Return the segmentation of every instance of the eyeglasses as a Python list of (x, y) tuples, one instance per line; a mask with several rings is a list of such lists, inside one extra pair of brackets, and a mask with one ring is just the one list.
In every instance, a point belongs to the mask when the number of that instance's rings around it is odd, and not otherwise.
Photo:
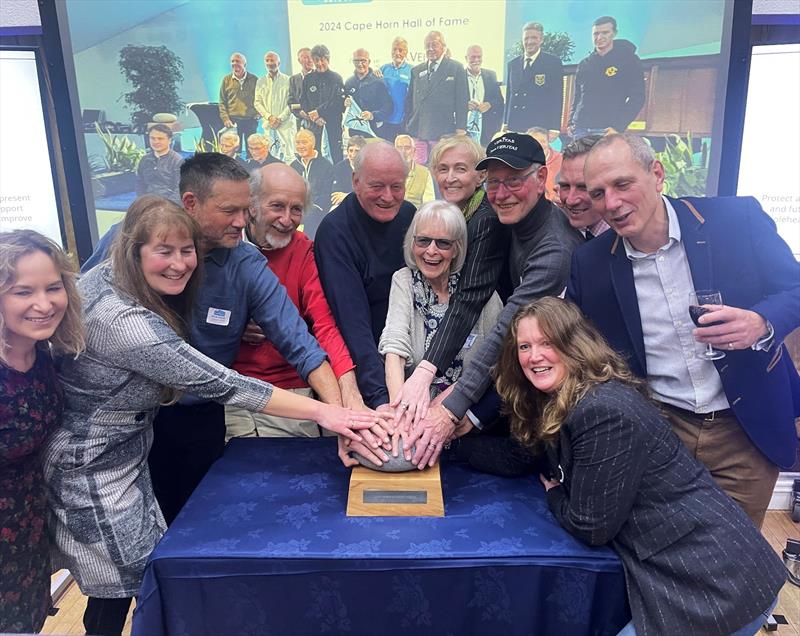
[(501, 184), (505, 186), (508, 191), (517, 191), (521, 189), (528, 177), (535, 173), (537, 169), (535, 169), (521, 175), (515, 175), (502, 179), (487, 179), (484, 184), (484, 187), (487, 192), (494, 192), (498, 190)]
[(414, 238), (414, 244), (420, 248), (428, 248), (433, 241), (439, 250), (446, 251), (452, 249), (455, 241), (448, 239), (435, 238), (415, 235)]
[(365, 64), (369, 62), (369, 60), (367, 59), (355, 58), (351, 61), (355, 64)]

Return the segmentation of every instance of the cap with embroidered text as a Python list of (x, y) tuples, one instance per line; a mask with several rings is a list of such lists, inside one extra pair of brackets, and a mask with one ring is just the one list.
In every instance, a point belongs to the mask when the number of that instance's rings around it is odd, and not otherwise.
[(524, 169), (535, 163), (545, 165), (546, 161), (544, 152), (538, 141), (526, 134), (513, 132), (509, 132), (490, 142), (486, 150), (486, 158), (477, 164), (476, 170), (485, 170), (488, 166), (490, 161), (497, 160), (517, 170)]

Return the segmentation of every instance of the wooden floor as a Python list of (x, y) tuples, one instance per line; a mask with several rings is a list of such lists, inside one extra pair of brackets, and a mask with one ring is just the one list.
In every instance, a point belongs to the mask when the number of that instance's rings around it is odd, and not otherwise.
[[(58, 612), (47, 620), (41, 634), (66, 635), (84, 635), (82, 618), (86, 605), (86, 598), (80, 592), (74, 582), (67, 592), (57, 604)], [(787, 582), (781, 592), (778, 605), (773, 614), (781, 615), (788, 621), (788, 625), (779, 625), (777, 630), (769, 634), (776, 636), (800, 636), (800, 588)], [(800, 524), (792, 522), (788, 513), (780, 511), (768, 512), (762, 533), (779, 555), (785, 547), (787, 538), (800, 538)], [(132, 609), (123, 632), (123, 636), (130, 636)], [(766, 636), (767, 632), (763, 630), (759, 633)]]

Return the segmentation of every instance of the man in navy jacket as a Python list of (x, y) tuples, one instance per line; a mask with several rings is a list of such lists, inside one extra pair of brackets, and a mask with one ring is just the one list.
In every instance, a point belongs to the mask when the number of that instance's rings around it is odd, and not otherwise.
[[(797, 441), (794, 420), (800, 413), (800, 380), (782, 341), (800, 322), (800, 266), (776, 231), (775, 225), (753, 198), (722, 197), (679, 200), (661, 196), (665, 172), (644, 140), (633, 135), (621, 134), (604, 137), (590, 151), (585, 164), (586, 189), (612, 229), (574, 251), (567, 297), (578, 305), (616, 349), (625, 355), (634, 373), (647, 380), (651, 395), (660, 402), (676, 433), (696, 457), (705, 464), (718, 483), (760, 526), (780, 468), (794, 463)], [(724, 303), (700, 318), (700, 328), (694, 328), (689, 315), (690, 293), (703, 289), (719, 289)], [(697, 358), (707, 342), (726, 355), (714, 362)]]
[(524, 25), (522, 34), (523, 54), (509, 61), (506, 74), (507, 90), (507, 100), (504, 117), (505, 128), (510, 131), (523, 132), (532, 127), (538, 127), (553, 131), (560, 132), (563, 100), (563, 68), (561, 60), (557, 57), (541, 50), (544, 35), (542, 24), (531, 22)]

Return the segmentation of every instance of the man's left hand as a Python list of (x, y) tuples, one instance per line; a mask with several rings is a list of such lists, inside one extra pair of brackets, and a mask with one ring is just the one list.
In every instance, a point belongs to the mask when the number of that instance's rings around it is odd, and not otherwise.
[(361, 114), (361, 118), (366, 121), (369, 121), (373, 119), (373, 115), (370, 111), (362, 110)]
[(481, 102), (478, 106), (478, 110), (482, 113), (486, 113), (491, 108), (491, 104), (487, 102)]
[(759, 314), (750, 310), (727, 306), (707, 306), (712, 310), (700, 317), (699, 322), (705, 324), (720, 322), (723, 324), (698, 328), (693, 331), (693, 335), (698, 342), (711, 345), (721, 350), (740, 350), (749, 348), (768, 333), (767, 321)]
[[(450, 416), (443, 406), (439, 405), (429, 409), (427, 416), (415, 426), (403, 440), (404, 456), (409, 459), (421, 470), (436, 463), (445, 444), (453, 434), (455, 426)], [(411, 451), (416, 444), (416, 448), (412, 456)]]

